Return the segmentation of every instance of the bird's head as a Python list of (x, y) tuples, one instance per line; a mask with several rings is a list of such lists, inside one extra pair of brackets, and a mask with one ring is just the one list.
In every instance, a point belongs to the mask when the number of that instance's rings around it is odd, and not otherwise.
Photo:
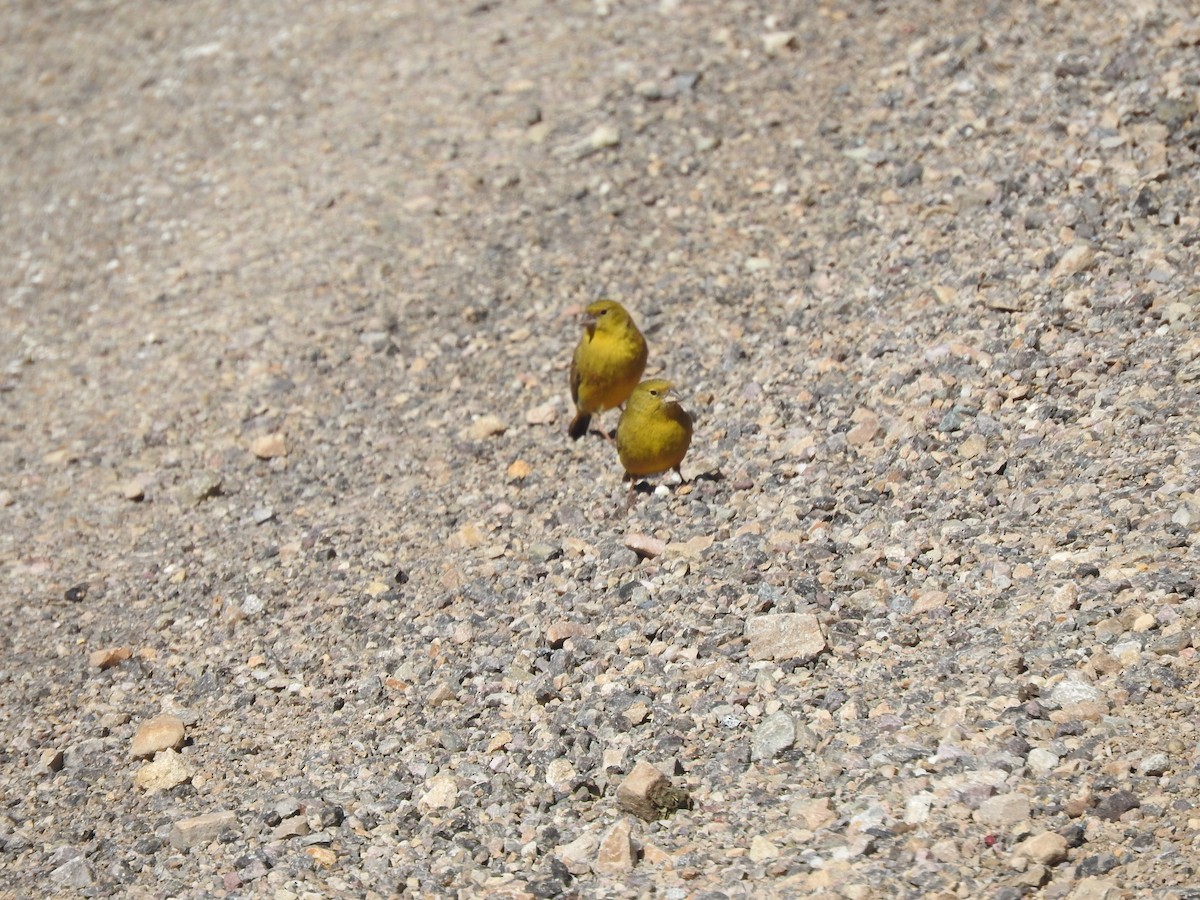
[(590, 304), (585, 310), (583, 316), (583, 323), (589, 334), (594, 335), (597, 330), (604, 332), (615, 331), (628, 324), (631, 320), (628, 313), (621, 304), (615, 301), (604, 299)]

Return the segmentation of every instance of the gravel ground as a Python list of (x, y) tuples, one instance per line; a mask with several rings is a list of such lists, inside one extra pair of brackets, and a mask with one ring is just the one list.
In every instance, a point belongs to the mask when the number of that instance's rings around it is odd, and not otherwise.
[[(0, 339), (0, 895), (314, 898), (337, 896), (1114, 898), (1200, 895), (1200, 737), (1196, 731), (1200, 434), (1197, 430), (1200, 27), (1173, 3), (688, 2), (486, 0), (467, 3), (12, 0), (0, 22), (0, 288), (5, 322)], [(569, 442), (566, 376), (580, 306), (603, 295), (624, 301), (648, 335), (650, 368), (679, 382), (698, 428), (682, 472), (642, 486), (628, 512), (615, 451), (600, 436)]]

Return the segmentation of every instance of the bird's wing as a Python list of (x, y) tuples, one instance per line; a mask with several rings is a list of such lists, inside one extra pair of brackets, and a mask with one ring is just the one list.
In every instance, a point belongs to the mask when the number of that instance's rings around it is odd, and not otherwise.
[(578, 364), (577, 359), (573, 357), (570, 372), (570, 390), (573, 403), (578, 404), (578, 394), (581, 381), (581, 376)]

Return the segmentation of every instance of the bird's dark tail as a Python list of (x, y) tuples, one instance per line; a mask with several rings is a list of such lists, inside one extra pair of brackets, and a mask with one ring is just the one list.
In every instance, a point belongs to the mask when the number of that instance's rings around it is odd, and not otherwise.
[(568, 433), (572, 440), (577, 440), (587, 433), (590, 424), (591, 418), (590, 414), (578, 413), (572, 421), (568, 429)]

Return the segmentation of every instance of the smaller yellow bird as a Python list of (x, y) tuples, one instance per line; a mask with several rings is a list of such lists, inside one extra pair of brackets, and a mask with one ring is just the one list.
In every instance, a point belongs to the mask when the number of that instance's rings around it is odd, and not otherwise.
[(577, 412), (568, 429), (569, 436), (575, 441), (587, 433), (592, 415), (622, 405), (640, 380), (645, 367), (648, 353), (645, 339), (623, 306), (613, 300), (600, 300), (588, 306), (585, 312), (585, 330), (575, 350), (570, 371), (570, 390)]
[(682, 477), (680, 465), (689, 448), (693, 432), (692, 418), (675, 399), (672, 382), (662, 379), (651, 379), (638, 384), (629, 397), (618, 424), (616, 442), (619, 457), (630, 483), (628, 501), (632, 502), (634, 484), (638, 477), (655, 474), (673, 469)]

